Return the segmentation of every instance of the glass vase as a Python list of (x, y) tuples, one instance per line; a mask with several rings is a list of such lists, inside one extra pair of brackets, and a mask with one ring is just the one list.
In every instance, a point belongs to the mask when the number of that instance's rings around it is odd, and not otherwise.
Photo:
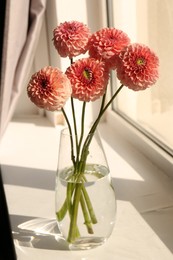
[(78, 137), (70, 135), (68, 129), (64, 129), (61, 133), (59, 151), (58, 168), (56, 178), (56, 216), (59, 229), (63, 237), (69, 244), (69, 248), (72, 250), (88, 249), (93, 248), (102, 244), (107, 240), (112, 233), (115, 221), (116, 211), (116, 204), (115, 193), (111, 183), (111, 177), (105, 155), (98, 132), (90, 135), (84, 133)]

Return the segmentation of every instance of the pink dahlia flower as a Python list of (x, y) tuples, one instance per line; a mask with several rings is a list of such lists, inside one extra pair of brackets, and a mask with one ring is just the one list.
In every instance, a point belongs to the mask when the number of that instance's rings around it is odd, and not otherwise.
[(84, 54), (87, 50), (88, 46), (88, 41), (91, 34), (89, 29), (87, 26), (80, 22), (74, 21), (69, 21), (71, 22), (66, 22), (62, 23), (54, 29), (53, 33), (54, 35), (53, 39), (55, 47), (61, 57), (67, 57), (71, 58), (76, 56), (80, 54)]
[(66, 100), (71, 96), (71, 85), (69, 80), (66, 75), (61, 72), (58, 68), (53, 68), (49, 66), (42, 69), (33, 75), (30, 80), (27, 88), (27, 92), (30, 99), (34, 104), (41, 108), (43, 108), (47, 110), (53, 111), (61, 109), (65, 104)]
[(128, 46), (123, 50), (119, 56), (119, 61), (117, 69), (117, 76), (121, 83), (131, 89), (136, 90), (134, 91), (143, 90), (150, 86), (154, 84), (158, 78), (158, 74), (159, 60), (158, 58), (147, 46), (138, 44), (136, 43), (137, 44), (132, 44)]
[(90, 37), (89, 44), (89, 56), (104, 61), (110, 69), (115, 69), (116, 67), (116, 63), (117, 57), (122, 49), (130, 43), (130, 39), (129, 38), (123, 31), (113, 28), (103, 28), (95, 33)]
[(94, 59), (95, 58), (84, 58), (75, 62), (66, 70), (66, 74), (70, 80), (72, 87), (72, 97), (76, 98), (82, 101), (93, 101), (97, 99), (104, 94), (108, 81), (109, 77), (109, 73), (105, 66), (105, 63)]

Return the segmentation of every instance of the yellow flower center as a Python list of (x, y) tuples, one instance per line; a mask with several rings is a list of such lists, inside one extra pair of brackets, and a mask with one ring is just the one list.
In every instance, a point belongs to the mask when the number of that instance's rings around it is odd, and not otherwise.
[(89, 81), (92, 80), (92, 73), (91, 69), (87, 68), (86, 67), (83, 71), (83, 75), (85, 79)]
[(144, 65), (145, 63), (145, 59), (141, 58), (138, 58), (137, 61), (137, 65)]

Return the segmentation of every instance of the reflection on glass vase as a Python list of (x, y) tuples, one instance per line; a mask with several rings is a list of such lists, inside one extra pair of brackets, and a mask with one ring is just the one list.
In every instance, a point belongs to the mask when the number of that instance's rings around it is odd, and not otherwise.
[(73, 250), (88, 249), (98, 246), (104, 243), (111, 234), (114, 226), (116, 213), (116, 202), (114, 190), (111, 184), (111, 177), (100, 138), (97, 132), (92, 135), (88, 135), (82, 134), (78, 140), (80, 145), (75, 149), (72, 144), (72, 141), (76, 140), (77, 136), (69, 135), (68, 128), (61, 131), (58, 167), (56, 179), (56, 215), (58, 226), (63, 237), (69, 244), (69, 248)]

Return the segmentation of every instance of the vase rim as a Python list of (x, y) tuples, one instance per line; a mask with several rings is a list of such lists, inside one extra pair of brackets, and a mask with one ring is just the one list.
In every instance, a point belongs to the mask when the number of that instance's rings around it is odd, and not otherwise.
[[(75, 135), (74, 130), (71, 134), (68, 127), (64, 127), (61, 131), (61, 135), (66, 136), (75, 136), (76, 134)], [(85, 136), (90, 135), (88, 136), (95, 135), (99, 132), (98, 131), (97, 129), (93, 132), (95, 133), (89, 133), (90, 129), (90, 128), (87, 124), (84, 128), (84, 134)], [(81, 129), (79, 128), (77, 129), (78, 133), (77, 136), (80, 136), (81, 134)]]

